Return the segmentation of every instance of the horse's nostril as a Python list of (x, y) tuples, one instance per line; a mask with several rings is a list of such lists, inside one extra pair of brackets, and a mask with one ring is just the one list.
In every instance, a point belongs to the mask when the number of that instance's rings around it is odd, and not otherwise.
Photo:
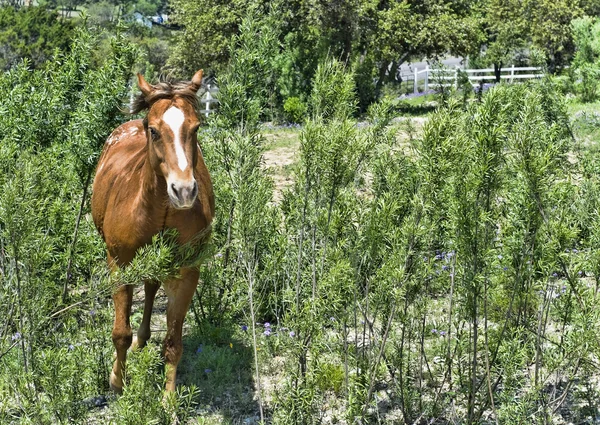
[(174, 183), (172, 183), (171, 186), (171, 188), (177, 198), (179, 198), (179, 194)]
[(198, 185), (196, 181), (194, 181), (192, 192), (193, 193), (193, 197), (197, 197), (196, 196), (198, 192)]

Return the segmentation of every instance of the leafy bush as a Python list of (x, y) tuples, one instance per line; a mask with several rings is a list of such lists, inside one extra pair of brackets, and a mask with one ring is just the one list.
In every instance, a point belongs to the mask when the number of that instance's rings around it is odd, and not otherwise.
[(577, 79), (574, 85), (576, 92), (583, 102), (592, 102), (596, 100), (598, 96), (598, 81), (600, 77), (600, 68), (595, 64), (584, 64), (575, 69), (575, 75)]
[(287, 121), (293, 123), (302, 123), (306, 119), (307, 107), (305, 103), (301, 99), (297, 97), (288, 97), (284, 103), (283, 107)]
[(589, 17), (574, 19), (571, 24), (573, 32), (573, 36), (576, 49), (572, 66), (574, 69), (573, 75), (575, 79), (574, 87), (577, 93), (583, 102), (591, 102), (597, 99), (598, 93), (598, 78), (600, 74), (600, 20), (595, 20)]

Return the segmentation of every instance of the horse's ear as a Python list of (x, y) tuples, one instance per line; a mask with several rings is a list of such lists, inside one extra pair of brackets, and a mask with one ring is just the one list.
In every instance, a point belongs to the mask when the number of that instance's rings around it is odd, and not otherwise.
[(146, 98), (153, 90), (152, 86), (145, 80), (142, 74), (138, 73), (137, 75), (138, 79), (138, 85), (141, 91)]
[(203, 72), (202, 68), (196, 72), (192, 78), (191, 82), (190, 89), (196, 92), (200, 89), (202, 82)]

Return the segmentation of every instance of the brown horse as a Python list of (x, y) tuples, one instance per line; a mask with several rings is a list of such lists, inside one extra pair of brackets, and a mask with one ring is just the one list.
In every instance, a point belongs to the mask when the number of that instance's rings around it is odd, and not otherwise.
[[(146, 119), (127, 122), (114, 130), (106, 142), (97, 167), (93, 188), (92, 213), (95, 224), (107, 247), (109, 267), (114, 270), (130, 263), (139, 248), (149, 243), (154, 235), (166, 229), (177, 229), (181, 245), (203, 234), (208, 237), (214, 213), (214, 197), (210, 177), (197, 142), (197, 131), (199, 126), (197, 92), (202, 82), (202, 69), (195, 74), (190, 82), (148, 84), (142, 75), (138, 74), (138, 84), (142, 94), (134, 101), (133, 114), (148, 109)], [(162, 282), (168, 299), (167, 310), (167, 333), (164, 341), (163, 352), (166, 365), (166, 391), (174, 391), (176, 382), (176, 369), (182, 354), (182, 325), (199, 279), (198, 268), (182, 268), (178, 278)], [(129, 317), (131, 312), (133, 287), (125, 284), (114, 292), (115, 318), (112, 334), (116, 355), (110, 379), (111, 389), (121, 393), (127, 349), (133, 344)], [(155, 296), (161, 282), (147, 281), (145, 285), (145, 300), (143, 318), (134, 347), (144, 347), (150, 336), (150, 320)]]

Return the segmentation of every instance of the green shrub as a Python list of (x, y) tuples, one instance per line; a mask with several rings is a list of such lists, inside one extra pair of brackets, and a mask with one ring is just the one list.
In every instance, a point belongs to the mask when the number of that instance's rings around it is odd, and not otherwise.
[(290, 97), (285, 100), (283, 107), (285, 113), (285, 117), (288, 122), (295, 123), (302, 123), (306, 118), (307, 110), (307, 106), (300, 98), (296, 97)]
[(600, 77), (600, 67), (595, 64), (584, 64), (575, 70), (576, 81), (574, 85), (576, 92), (583, 102), (592, 102), (598, 99), (598, 81)]

